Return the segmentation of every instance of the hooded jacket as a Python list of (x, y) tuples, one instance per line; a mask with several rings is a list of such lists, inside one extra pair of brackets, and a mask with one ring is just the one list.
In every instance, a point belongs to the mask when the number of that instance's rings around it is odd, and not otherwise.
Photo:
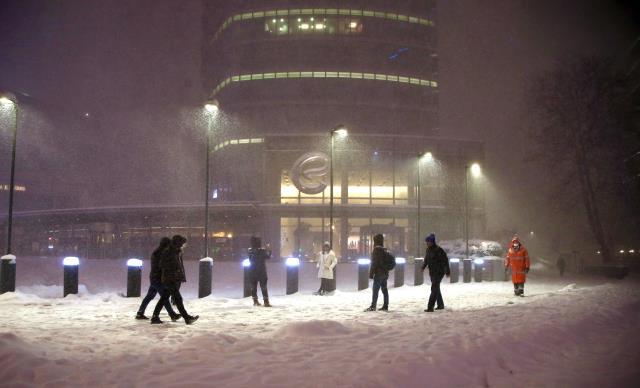
[(429, 275), (433, 277), (441, 277), (445, 275), (450, 275), (450, 270), (449, 261), (446, 252), (439, 246), (434, 243), (433, 245), (427, 248), (425, 255), (424, 262), (422, 266), (422, 270), (429, 268)]
[(161, 276), (161, 283), (166, 286), (176, 285), (182, 282), (186, 282), (186, 278), (182, 255), (182, 250), (178, 247), (171, 245), (161, 256), (160, 262)]
[[(512, 283), (526, 283), (526, 276), (530, 267), (530, 261), (528, 253), (526, 249), (522, 244), (517, 237), (512, 239), (505, 261), (505, 268), (510, 268), (512, 273)], [(517, 251), (513, 247), (514, 243), (518, 243), (520, 247)]]

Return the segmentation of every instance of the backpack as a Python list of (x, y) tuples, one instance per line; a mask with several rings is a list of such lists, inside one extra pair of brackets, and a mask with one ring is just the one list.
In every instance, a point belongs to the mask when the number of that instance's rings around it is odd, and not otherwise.
[(396, 264), (395, 257), (386, 249), (384, 249), (384, 256), (383, 267), (388, 271), (390, 271), (394, 269)]

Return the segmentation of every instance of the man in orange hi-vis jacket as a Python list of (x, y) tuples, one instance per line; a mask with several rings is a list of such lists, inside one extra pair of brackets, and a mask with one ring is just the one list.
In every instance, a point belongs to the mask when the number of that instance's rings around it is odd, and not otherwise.
[(524, 296), (524, 284), (526, 281), (526, 276), (529, 271), (530, 265), (530, 259), (527, 251), (521, 243), (517, 236), (513, 238), (505, 260), (505, 269), (510, 268), (512, 273), (512, 281), (514, 285), (514, 294), (517, 296)]

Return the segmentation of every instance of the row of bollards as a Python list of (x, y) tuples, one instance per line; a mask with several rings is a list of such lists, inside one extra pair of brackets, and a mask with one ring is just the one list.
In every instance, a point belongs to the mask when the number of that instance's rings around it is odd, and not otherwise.
[[(490, 280), (507, 280), (507, 276), (499, 260), (466, 259), (450, 258), (450, 282), (455, 283), (459, 281), (460, 273), (460, 265), (462, 261), (462, 270), (463, 282), (467, 283), (471, 282), (472, 277), (475, 282), (482, 282), (485, 275)], [(15, 291), (16, 258), (13, 254), (0, 257), (0, 294)], [(63, 259), (64, 277), (63, 296), (78, 293), (79, 258), (75, 257), (67, 257)], [(141, 297), (142, 270), (143, 262), (139, 259), (128, 259), (127, 264), (127, 297)], [(199, 282), (198, 297), (203, 298), (212, 294), (213, 259), (208, 257), (200, 260), (199, 265)], [(285, 260), (286, 274), (286, 295), (297, 293), (299, 289), (299, 275), (300, 259), (291, 256)], [(358, 290), (368, 289), (369, 285), (369, 273), (371, 262), (370, 258), (361, 258), (357, 260), (358, 276)], [(394, 287), (402, 287), (405, 282), (405, 275), (406, 259), (398, 256), (394, 272)], [(248, 258), (242, 262), (243, 270), (243, 297), (251, 296), (250, 262)], [(414, 264), (414, 287), (424, 284), (424, 274), (422, 270), (424, 259), (416, 258)]]
[(470, 283), (473, 277), (473, 282), (481, 282), (485, 279), (489, 281), (504, 281), (508, 280), (503, 264), (501, 259), (490, 259), (486, 260), (481, 258), (471, 259), (465, 259), (461, 260), (457, 258), (450, 258), (450, 282), (455, 283), (459, 281), (460, 271), (460, 262), (462, 262), (463, 283)]

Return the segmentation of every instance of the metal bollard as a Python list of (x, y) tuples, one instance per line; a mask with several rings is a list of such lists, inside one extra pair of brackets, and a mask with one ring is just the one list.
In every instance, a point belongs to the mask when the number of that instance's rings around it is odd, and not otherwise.
[(493, 260), (489, 259), (484, 261), (484, 266), (483, 281), (493, 281)]
[(394, 288), (396, 287), (400, 287), (404, 285), (405, 277), (405, 269), (406, 259), (401, 257), (398, 257), (394, 259), (396, 263), (394, 271)]
[(418, 286), (424, 284), (424, 273), (422, 269), (422, 266), (424, 262), (424, 258), (415, 258), (414, 267), (415, 265), (414, 272), (414, 286)]
[(199, 265), (199, 279), (198, 298), (203, 298), (212, 294), (212, 276), (213, 258), (207, 257), (200, 260)]
[(450, 283), (455, 283), (459, 282), (460, 268), (460, 259), (458, 258), (452, 258), (449, 260), (450, 270)]
[(0, 257), (0, 294), (3, 294), (7, 292), (15, 292), (16, 270), (16, 256), (11, 254)]
[(337, 272), (337, 264), (333, 269), (333, 279), (329, 279), (327, 282), (327, 292), (333, 292), (336, 290), (337, 284), (337, 276), (336, 278)]
[(299, 286), (299, 274), (300, 260), (294, 257), (290, 257), (285, 260), (286, 268), (286, 294), (289, 295), (298, 292)]
[(467, 283), (471, 282), (471, 271), (472, 263), (471, 259), (463, 259), (463, 283)]
[(251, 263), (249, 259), (247, 258), (242, 261), (243, 271), (243, 289), (244, 287), (243, 293), (243, 297), (247, 297), (251, 296), (251, 278), (250, 280), (251, 272)]
[(483, 276), (484, 260), (479, 258), (478, 258), (473, 261), (474, 265), (474, 281), (477, 282), (482, 282), (483, 278)]
[(142, 260), (133, 258), (127, 261), (127, 297), (141, 297), (141, 288), (142, 268), (143, 264)]
[(63, 297), (65, 297), (69, 294), (78, 294), (79, 263), (79, 258), (75, 257), (65, 257), (63, 260), (63, 268), (64, 272), (63, 281), (64, 284), (63, 289)]
[(367, 258), (361, 258), (357, 260), (358, 268), (358, 291), (369, 288), (369, 273), (371, 262), (371, 260)]

